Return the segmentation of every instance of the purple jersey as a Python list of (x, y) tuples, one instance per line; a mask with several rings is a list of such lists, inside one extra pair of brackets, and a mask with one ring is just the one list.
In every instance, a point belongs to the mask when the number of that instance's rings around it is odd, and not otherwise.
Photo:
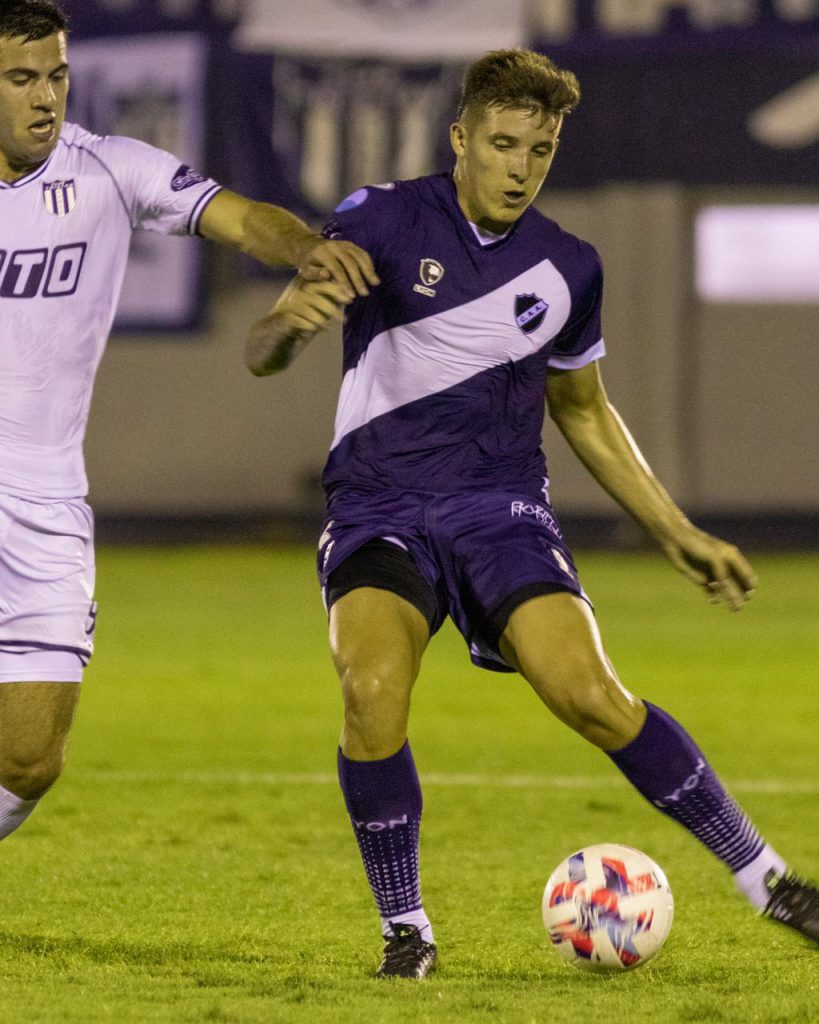
[(332, 506), (343, 493), (405, 490), (444, 493), (491, 487), (539, 493), (547, 473), (541, 443), (547, 370), (580, 368), (605, 354), (600, 325), (602, 270), (596, 250), (530, 207), (506, 235), (485, 246), (460, 210), (451, 173), (360, 189), (341, 203), (324, 230), (327, 237), (349, 239), (369, 251), (383, 283), (349, 306), (344, 326), (344, 371), (333, 442), (323, 479)]

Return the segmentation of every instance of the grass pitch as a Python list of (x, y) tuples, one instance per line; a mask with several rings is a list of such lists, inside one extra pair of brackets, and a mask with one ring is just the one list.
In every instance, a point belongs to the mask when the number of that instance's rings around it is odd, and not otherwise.
[[(462, 639), (449, 626), (432, 642), (415, 695), (411, 739), (425, 789), (422, 864), (425, 898), (442, 955), (438, 974), (421, 985), (373, 980), (380, 947), (378, 925), (333, 773), (341, 704), (326, 648), (325, 624), (308, 551), (250, 548), (104, 549), (99, 554), (99, 650), (89, 670), (65, 776), (27, 824), (1, 847), (0, 1019), (7, 1024), (201, 1024), (343, 1024), (386, 1020), (419, 1024), (567, 1024), (574, 1021), (796, 1024), (819, 1020), (819, 956), (794, 933), (756, 918), (735, 893), (729, 875), (704, 849), (632, 793), (607, 760), (549, 717), (520, 679), (481, 672), (470, 665)], [(682, 718), (771, 843), (804, 872), (819, 875), (817, 793), (817, 557), (756, 558), (760, 593), (739, 616), (711, 606), (657, 557), (580, 555), (581, 574), (596, 604), (606, 646), (625, 684)], [(542, 888), (554, 865), (575, 848), (604, 840), (642, 847), (665, 868), (676, 896), (677, 918), (664, 952), (635, 974), (591, 978), (563, 964), (548, 946), (538, 913)]]

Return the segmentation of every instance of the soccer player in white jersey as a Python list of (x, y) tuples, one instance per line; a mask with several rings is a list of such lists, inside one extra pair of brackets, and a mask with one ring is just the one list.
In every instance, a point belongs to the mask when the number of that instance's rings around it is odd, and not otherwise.
[[(422, 978), (435, 966), (436, 948), (421, 898), (418, 850), (422, 794), (407, 738), (410, 695), (429, 638), (448, 614), (465, 637), (474, 663), (490, 670), (520, 672), (554, 715), (608, 755), (640, 793), (706, 845), (728, 867), (750, 904), (815, 940), (819, 939), (819, 890), (791, 873), (725, 790), (697, 744), (672, 716), (625, 690), (604, 651), (592, 611), (549, 501), (546, 463), (539, 443), (545, 406), (575, 452), (601, 485), (647, 530), (675, 566), (716, 601), (740, 610), (754, 589), (753, 571), (737, 548), (699, 530), (686, 518), (654, 476), (604, 392), (598, 363), (605, 351), (600, 324), (602, 273), (595, 250), (531, 208), (557, 151), (564, 117), (580, 100), (577, 80), (544, 57), (524, 50), (489, 53), (468, 70), (451, 141), (457, 159), (453, 173), (361, 189), (341, 203), (325, 230), (329, 236), (357, 241), (370, 251), (383, 284), (347, 307), (344, 329), (344, 375), (333, 443), (323, 478), (328, 498), (328, 520), (319, 545), (319, 572), (330, 617), (331, 648), (342, 686), (345, 714), (338, 760), (340, 782), (387, 942), (379, 975)], [(257, 375), (283, 369), (319, 324), (338, 310), (332, 286), (296, 282), (249, 335), (246, 361)]]
[(172, 234), (198, 234), (244, 251), (266, 263), (300, 266), (307, 279), (334, 281), (339, 303), (377, 283), (368, 255), (352, 243), (328, 242), (286, 211), (237, 196), (180, 163), (178, 158), (128, 138), (100, 137), (64, 122), (68, 81), (65, 16), (52, 0), (0, 0), (0, 839), (21, 825), (59, 774), (84, 667), (91, 655), (95, 616), (92, 515), (83, 498), (87, 491), (82, 446), (93, 380), (115, 312), (133, 230), (139, 228)]

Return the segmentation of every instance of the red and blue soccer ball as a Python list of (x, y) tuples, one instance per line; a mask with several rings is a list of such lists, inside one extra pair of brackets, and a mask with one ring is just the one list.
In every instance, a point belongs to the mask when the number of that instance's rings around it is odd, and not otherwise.
[(615, 844), (599, 844), (584, 848), (562, 862), (547, 881), (542, 901), (543, 921), (552, 943), (560, 954), (571, 964), (585, 970), (599, 972), (628, 970), (647, 962), (661, 949), (667, 938), (673, 921), (674, 901), (665, 873), (651, 858), (634, 848)]

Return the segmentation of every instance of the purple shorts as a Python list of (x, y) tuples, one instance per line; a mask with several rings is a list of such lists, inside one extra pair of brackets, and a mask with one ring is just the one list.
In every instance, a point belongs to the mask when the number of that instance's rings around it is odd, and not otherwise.
[[(514, 608), (533, 596), (563, 590), (589, 600), (581, 587), (571, 553), (564, 541), (554, 513), (544, 496), (497, 490), (489, 492), (458, 492), (442, 495), (408, 492), (384, 492), (373, 496), (350, 491), (334, 495), (325, 527), (319, 542), (318, 571), (327, 604), (329, 578), (353, 553), (372, 540), (385, 539), (406, 551), (434, 597), (432, 615), (422, 605), (433, 633), (449, 614), (466, 641), (474, 664), (497, 671), (513, 671), (498, 651), (498, 641)], [(361, 586), (380, 586), (362, 579)], [(394, 589), (388, 582), (382, 588)]]

